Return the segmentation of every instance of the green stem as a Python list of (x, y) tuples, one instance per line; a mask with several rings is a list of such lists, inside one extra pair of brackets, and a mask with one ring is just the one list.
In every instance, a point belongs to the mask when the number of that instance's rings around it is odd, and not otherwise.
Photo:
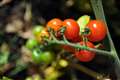
[(81, 71), (94, 78), (98, 80), (103, 80), (104, 78), (104, 76), (103, 75), (92, 70), (87, 68), (88, 67), (85, 67), (79, 64), (72, 63), (71, 65), (70, 63), (70, 66), (75, 68), (76, 69), (80, 70)]
[(71, 80), (78, 80), (74, 70), (72, 69), (70, 69), (71, 76), (70, 74), (71, 77)]
[(75, 48), (87, 50), (92, 51), (97, 53), (95, 54), (100, 54), (108, 56), (113, 56), (111, 53), (111, 52), (97, 49), (86, 47), (88, 46), (83, 46), (79, 44), (69, 43), (71, 42), (65, 41), (67, 42), (58, 40), (55, 38), (53, 38), (53, 40), (46, 39), (47, 42), (51, 44), (58, 44), (67, 45), (71, 46)]
[(83, 45), (83, 46), (78, 43), (77, 44), (73, 43), (71, 43), (67, 40), (65, 36), (63, 34), (63, 40), (58, 40), (54, 35), (52, 31), (52, 29), (50, 32), (51, 40), (49, 39), (44, 39), (50, 44), (55, 44), (68, 45), (77, 49), (79, 49), (84, 50), (82, 49), (92, 51), (97, 53), (95, 54), (100, 54), (108, 56), (113, 56), (110, 51), (107, 51), (93, 48), (88, 47)]
[(63, 34), (63, 39), (66, 44), (70, 44), (69, 43), (65, 36)]
[[(102, 3), (102, 1), (100, 0), (90, 0), (93, 8), (93, 10), (97, 19), (100, 19), (104, 21), (106, 25), (107, 26), (107, 24), (105, 17), (103, 8)], [(107, 34), (109, 41), (110, 45), (111, 53), (113, 56), (115, 60), (115, 64), (114, 62), (116, 69), (115, 67), (116, 71), (118, 80), (119, 79), (120, 79), (119, 73), (120, 75), (120, 68), (119, 70), (120, 66), (120, 60), (118, 56), (113, 42), (109, 31), (108, 28), (108, 26), (107, 28)]]

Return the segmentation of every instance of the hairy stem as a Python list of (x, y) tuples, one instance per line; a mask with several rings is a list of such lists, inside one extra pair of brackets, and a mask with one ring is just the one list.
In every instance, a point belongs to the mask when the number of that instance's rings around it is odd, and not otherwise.
[(53, 34), (50, 35), (54, 38), (52, 40), (46, 39), (47, 42), (51, 44), (57, 44), (68, 45), (73, 47), (77, 49), (81, 49), (84, 50), (82, 49), (92, 51), (97, 53), (95, 54), (100, 54), (108, 56), (113, 56), (110, 51), (107, 51), (98, 49), (92, 48), (85, 46), (83, 46), (77, 43), (78, 44), (68, 42), (66, 38), (64, 36), (64, 40), (57, 40), (54, 36)]

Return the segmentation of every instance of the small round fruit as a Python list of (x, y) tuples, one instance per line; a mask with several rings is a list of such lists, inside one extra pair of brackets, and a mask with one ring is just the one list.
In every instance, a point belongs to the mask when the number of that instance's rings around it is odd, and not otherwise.
[(80, 35), (78, 36), (71, 41), (74, 43), (76, 43), (81, 41), (82, 39)]
[(48, 64), (52, 62), (54, 58), (54, 56), (53, 52), (49, 51), (43, 51), (43, 52), (36, 49), (34, 51), (33, 49), (32, 58), (35, 63), (43, 63)]
[(35, 36), (36, 40), (40, 43), (44, 42), (43, 41), (43, 39), (44, 37), (49, 38), (49, 34), (46, 29), (45, 27), (39, 34)]
[(47, 28), (44, 28), (41, 32), (41, 36), (44, 37), (49, 37), (49, 32), (48, 34)]
[(107, 29), (105, 23), (103, 21), (97, 20), (92, 20), (88, 23), (87, 27), (90, 31), (90, 34), (87, 35), (88, 39), (93, 42), (98, 42), (104, 39), (107, 33)]
[(63, 21), (63, 26), (67, 28), (66, 29), (64, 33), (65, 37), (69, 40), (71, 40), (71, 41), (75, 39), (79, 34), (80, 29), (79, 26), (75, 20), (71, 19), (67, 19)]
[(39, 49), (34, 49), (32, 52), (32, 58), (33, 62), (38, 63), (42, 62), (41, 58), (40, 57), (42, 53)]
[(54, 53), (50, 51), (46, 51), (42, 53), (40, 57), (44, 63), (48, 64), (52, 62), (54, 59)]
[(75, 48), (72, 47), (67, 45), (62, 45), (61, 47), (65, 50), (69, 52), (75, 52)]
[(33, 29), (33, 34), (35, 35), (39, 35), (37, 34), (41, 33), (41, 31), (45, 28), (43, 26), (39, 25), (35, 26)]
[[(79, 50), (81, 51), (76, 51), (75, 53), (75, 57), (82, 62), (88, 62), (94, 59), (95, 55), (95, 52), (90, 51), (86, 50)], [(90, 42), (86, 42), (86, 46), (91, 48), (95, 48), (95, 46)], [(85, 43), (84, 42), (80, 42), (80, 45), (84, 45)]]
[(46, 26), (48, 27), (46, 28), (51, 28), (55, 31), (58, 31), (62, 26), (62, 20), (58, 19), (60, 18), (55, 18), (53, 19), (52, 19), (48, 22)]
[(68, 66), (68, 62), (66, 60), (62, 59), (59, 61), (59, 65), (62, 67), (67, 67)]
[(26, 43), (26, 47), (29, 49), (33, 49), (34, 47), (38, 45), (38, 43), (36, 39), (28, 39)]

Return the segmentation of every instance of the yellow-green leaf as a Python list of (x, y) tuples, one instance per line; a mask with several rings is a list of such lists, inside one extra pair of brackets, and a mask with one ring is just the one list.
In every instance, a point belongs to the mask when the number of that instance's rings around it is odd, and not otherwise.
[(81, 16), (80, 18), (78, 18), (77, 22), (80, 28), (80, 34), (85, 31), (84, 30), (84, 29), (90, 20), (90, 16), (86, 15)]

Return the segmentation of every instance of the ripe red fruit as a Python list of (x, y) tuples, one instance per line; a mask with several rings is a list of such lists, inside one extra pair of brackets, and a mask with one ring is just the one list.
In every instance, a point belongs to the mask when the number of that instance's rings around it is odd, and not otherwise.
[(67, 45), (62, 45), (62, 48), (67, 51), (70, 52), (75, 52), (75, 48), (72, 47)]
[(48, 27), (46, 28), (51, 28), (55, 31), (58, 31), (62, 26), (62, 20), (59, 19), (59, 18), (56, 18), (52, 19), (49, 21), (48, 22), (46, 26)]
[(89, 40), (93, 42), (97, 42), (103, 40), (105, 37), (107, 33), (107, 29), (105, 23), (103, 21), (97, 20), (92, 20), (88, 23), (87, 27), (90, 31), (90, 35), (89, 33), (88, 36), (87, 36)]
[(71, 41), (74, 43), (76, 43), (81, 41), (82, 40), (81, 36), (78, 36)]
[[(75, 53), (75, 57), (82, 62), (88, 62), (92, 60), (93, 60), (93, 59), (95, 56), (95, 52), (90, 51), (86, 50), (79, 50), (81, 51), (76, 51)], [(86, 42), (86, 46), (91, 48), (95, 48), (93, 44), (90, 42)], [(85, 43), (84, 42), (80, 42), (80, 45), (84, 45)]]
[(64, 33), (65, 37), (69, 40), (71, 41), (74, 40), (78, 35), (79, 37), (79, 30), (80, 30), (79, 26), (75, 20), (71, 19), (67, 19), (63, 21), (63, 26), (67, 28), (66, 29)]

